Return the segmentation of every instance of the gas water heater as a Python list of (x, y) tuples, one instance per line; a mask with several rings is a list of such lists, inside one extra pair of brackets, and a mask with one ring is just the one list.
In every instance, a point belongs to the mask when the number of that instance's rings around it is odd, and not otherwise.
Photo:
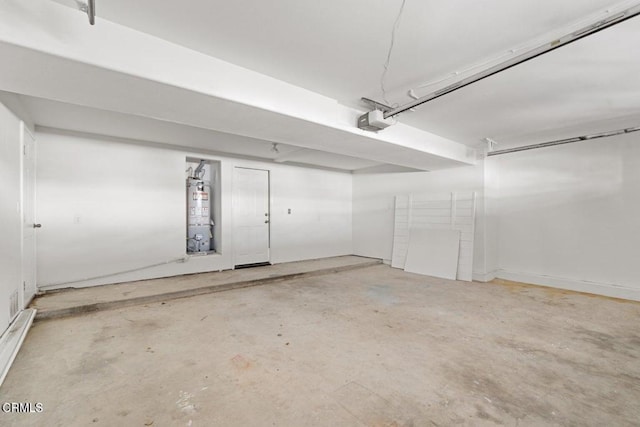
[(207, 252), (211, 250), (213, 222), (211, 218), (211, 187), (209, 183), (201, 178), (205, 162), (201, 161), (199, 165), (194, 171), (192, 176), (188, 177), (186, 182), (187, 188), (187, 253)]

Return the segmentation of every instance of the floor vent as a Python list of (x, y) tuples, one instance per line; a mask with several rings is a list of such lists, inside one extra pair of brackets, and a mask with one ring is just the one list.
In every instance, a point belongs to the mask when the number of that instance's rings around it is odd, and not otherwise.
[(273, 265), (269, 262), (261, 262), (260, 263), (244, 264), (240, 265), (236, 265), (235, 264), (234, 269), (240, 269), (258, 267), (268, 266)]

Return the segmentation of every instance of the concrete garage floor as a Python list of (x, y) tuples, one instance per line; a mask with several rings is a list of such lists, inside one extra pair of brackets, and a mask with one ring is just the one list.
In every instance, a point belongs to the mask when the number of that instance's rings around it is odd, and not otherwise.
[(186, 275), (157, 279), (129, 282), (111, 285), (82, 288), (69, 288), (48, 292), (36, 298), (30, 306), (37, 309), (37, 319), (49, 319), (107, 309), (117, 308), (205, 294), (305, 277), (335, 273), (380, 264), (382, 260), (356, 256), (342, 256), (278, 264), (256, 268), (252, 268)]
[(494, 425), (631, 426), (640, 423), (640, 304), (530, 286), (454, 282), (415, 275), (380, 265), (350, 271), (149, 304), (35, 323), (0, 392), (2, 401), (43, 402), (42, 414), (0, 414), (1, 425), (254, 426), (403, 426)]

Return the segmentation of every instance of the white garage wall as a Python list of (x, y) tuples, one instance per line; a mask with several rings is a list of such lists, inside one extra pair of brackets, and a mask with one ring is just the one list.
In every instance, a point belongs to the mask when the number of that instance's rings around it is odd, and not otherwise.
[[(51, 131), (39, 131), (37, 135), (38, 147), (38, 217), (43, 226), (39, 231), (38, 252), (38, 275), (40, 288), (77, 287), (232, 268), (231, 198), (233, 167), (238, 166), (271, 170), (271, 258), (273, 263), (352, 254), (351, 174), (213, 156), (99, 137)], [(219, 221), (222, 230), (220, 254), (203, 257), (192, 257), (186, 262), (171, 262), (185, 257), (185, 199), (184, 176), (186, 156), (221, 161), (222, 209)], [(96, 279), (82, 280), (167, 262), (149, 269)]]
[[(271, 169), (271, 252), (272, 262), (279, 263), (300, 260), (352, 254), (352, 185), (351, 174), (296, 167), (281, 166)], [(292, 214), (287, 214), (290, 207)]]
[(488, 272), (495, 270), (495, 267), (487, 268), (485, 257), (484, 173), (485, 174), (484, 162), (480, 162), (476, 165), (429, 172), (370, 174), (354, 174), (353, 179), (353, 219), (354, 253), (358, 255), (391, 260), (394, 220), (394, 197), (401, 194), (418, 193), (435, 193), (473, 191), (477, 192), (476, 221), (476, 233), (474, 245), (474, 279), (483, 280), (494, 278), (486, 276)]
[(184, 163), (186, 156), (222, 161), (222, 254), (209, 257), (195, 257), (184, 263), (173, 263), (137, 272), (73, 284), (81, 286), (233, 268), (231, 241), (231, 179), (234, 166), (271, 169), (272, 239), (272, 263), (353, 254), (389, 260), (391, 256), (395, 194), (453, 191), (478, 191), (474, 279), (491, 279), (494, 274), (507, 279), (629, 298), (640, 299), (640, 268), (637, 263), (640, 216), (640, 145), (636, 134), (493, 157), (475, 166), (423, 173), (351, 174), (198, 154), (95, 137), (38, 131), (38, 216), (44, 227), (39, 232), (38, 272), (41, 286), (66, 282), (173, 260), (184, 256)]
[(10, 297), (22, 284), (22, 249), (21, 238), (22, 223), (20, 210), (21, 190), (21, 146), (19, 120), (13, 113), (2, 104), (0, 104), (0, 239), (0, 336), (10, 324)]
[(640, 139), (636, 133), (622, 136), (497, 156), (490, 162), (497, 167), (499, 178), (499, 277), (520, 281), (626, 298), (640, 299), (640, 249)]

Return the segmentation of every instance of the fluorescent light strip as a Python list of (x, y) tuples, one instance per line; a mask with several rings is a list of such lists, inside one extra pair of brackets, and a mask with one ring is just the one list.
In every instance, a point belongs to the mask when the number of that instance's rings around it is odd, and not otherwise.
[(636, 2), (634, 5), (629, 7), (622, 11), (614, 11), (610, 9), (605, 13), (616, 13), (611, 16), (604, 18), (600, 15), (597, 22), (588, 24), (561, 37), (557, 37), (550, 41), (538, 45), (520, 54), (472, 75), (464, 78), (444, 88), (437, 90), (419, 98), (416, 100), (393, 109), (384, 113), (384, 118), (392, 117), (471, 84), (513, 67), (588, 36), (634, 17), (640, 14), (640, 3)]
[(581, 136), (541, 143), (518, 147), (507, 149), (493, 151), (488, 153), (487, 156), (492, 156), (505, 154), (528, 150), (548, 147), (577, 142), (581, 142), (601, 138), (611, 137), (614, 136), (631, 133), (640, 131), (640, 126), (637, 127), (627, 128), (590, 135)]

